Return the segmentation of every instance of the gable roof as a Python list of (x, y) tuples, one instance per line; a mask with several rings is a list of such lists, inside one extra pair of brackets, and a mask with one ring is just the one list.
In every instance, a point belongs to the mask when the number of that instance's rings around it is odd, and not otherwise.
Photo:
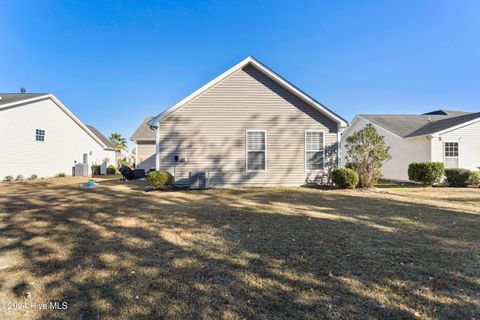
[(98, 137), (84, 124), (57, 98), (53, 94), (43, 93), (22, 94), (0, 93), (0, 97), (3, 97), (0, 100), (0, 111), (14, 107), (19, 107), (28, 103), (42, 100), (49, 99), (63, 111), (68, 116), (82, 129), (90, 136), (103, 148), (110, 148)]
[(46, 98), (48, 95), (48, 93), (23, 93), (25, 94), (17, 93), (0, 93), (0, 106), (6, 105), (8, 104), (20, 102), (22, 101), (45, 96)]
[(407, 137), (410, 137), (422, 135), (427, 135), (437, 133), (457, 126), (471, 121), (480, 118), (480, 112), (475, 113), (469, 113), (459, 116), (449, 118), (435, 121), (431, 122), (419, 129), (409, 134)]
[(251, 65), (269, 77), (278, 84), (291, 92), (302, 100), (334, 121), (341, 127), (347, 127), (348, 122), (337, 114), (305, 93), (289, 82), (273, 71), (251, 56), (249, 56), (219, 76), (206, 84), (194, 92), (171, 107), (150, 120), (148, 124), (155, 127), (158, 123), (165, 119), (177, 110), (198, 96), (224, 79), (230, 75), (248, 65)]
[(144, 140), (154, 140), (156, 139), (156, 135), (154, 129), (153, 131), (150, 125), (149, 126), (149, 121), (151, 121), (154, 117), (150, 116), (150, 117), (145, 118), (140, 125), (132, 135), (130, 138), (131, 141)]
[(480, 113), (472, 113), (460, 111), (450, 111), (439, 110), (420, 115), (378, 115), (360, 114), (358, 116), (383, 128), (402, 138), (414, 137), (424, 135), (434, 134), (442, 131), (468, 122), (475, 119), (480, 118)]
[(99, 131), (94, 127), (90, 125), (86, 125), (86, 127), (106, 145), (106, 148), (112, 149), (116, 149), (115, 145), (106, 137)]

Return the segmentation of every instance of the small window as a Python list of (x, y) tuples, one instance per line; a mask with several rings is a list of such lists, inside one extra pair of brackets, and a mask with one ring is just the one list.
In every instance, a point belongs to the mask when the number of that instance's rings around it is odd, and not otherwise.
[(247, 171), (265, 171), (266, 169), (267, 156), (266, 155), (266, 131), (247, 131), (246, 136), (246, 149), (247, 153), (246, 158), (246, 163)]
[(305, 131), (305, 171), (318, 170), (324, 170), (324, 135), (323, 131), (312, 131), (308, 130), (310, 131)]
[(459, 155), (459, 146), (458, 142), (445, 142), (444, 145), (444, 150), (445, 166), (448, 168), (458, 168), (459, 163), (458, 159)]
[(36, 130), (36, 141), (45, 141), (45, 130), (37, 129)]

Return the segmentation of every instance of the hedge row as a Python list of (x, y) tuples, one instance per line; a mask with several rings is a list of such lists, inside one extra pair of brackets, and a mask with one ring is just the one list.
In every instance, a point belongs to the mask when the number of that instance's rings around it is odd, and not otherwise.
[(431, 186), (441, 182), (444, 176), (448, 186), (453, 187), (465, 187), (470, 185), (475, 186), (480, 185), (480, 172), (466, 169), (455, 168), (449, 169), (445, 169), (444, 164), (439, 162), (420, 162), (416, 163), (410, 163), (408, 170), (409, 180), (421, 183), (426, 186)]

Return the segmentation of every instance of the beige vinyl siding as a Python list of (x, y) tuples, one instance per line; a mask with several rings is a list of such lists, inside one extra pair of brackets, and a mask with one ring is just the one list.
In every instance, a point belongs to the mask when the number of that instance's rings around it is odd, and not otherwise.
[[(185, 157), (187, 161), (176, 163), (175, 171), (177, 180), (188, 178), (189, 171), (205, 170), (210, 172), (211, 184), (215, 186), (236, 185), (303, 185), (308, 174), (305, 170), (305, 130), (321, 130), (325, 132), (326, 154), (332, 163), (336, 163), (337, 124), (315, 109), (279, 85), (252, 66), (248, 66), (231, 75), (187, 104), (160, 123), (161, 170), (174, 171), (174, 156)], [(246, 130), (267, 130), (267, 171), (246, 172), (246, 147), (245, 142)]]
[(136, 141), (136, 145), (137, 159), (138, 163), (136, 165), (137, 168), (145, 169), (148, 170), (152, 168), (155, 168), (155, 141)]

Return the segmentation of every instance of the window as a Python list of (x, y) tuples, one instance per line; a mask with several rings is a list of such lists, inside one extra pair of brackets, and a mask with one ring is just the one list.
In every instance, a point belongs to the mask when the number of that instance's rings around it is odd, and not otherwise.
[(36, 141), (45, 141), (45, 130), (37, 129), (36, 130)]
[(305, 133), (305, 171), (316, 170), (324, 170), (324, 135), (323, 131), (319, 131), (307, 130)]
[(266, 171), (267, 154), (266, 147), (267, 147), (266, 138), (266, 131), (252, 131), (246, 131), (246, 165), (247, 171)]
[(444, 162), (446, 167), (449, 168), (458, 168), (459, 164), (459, 158), (458, 160), (459, 154), (459, 147), (458, 142), (444, 142)]

